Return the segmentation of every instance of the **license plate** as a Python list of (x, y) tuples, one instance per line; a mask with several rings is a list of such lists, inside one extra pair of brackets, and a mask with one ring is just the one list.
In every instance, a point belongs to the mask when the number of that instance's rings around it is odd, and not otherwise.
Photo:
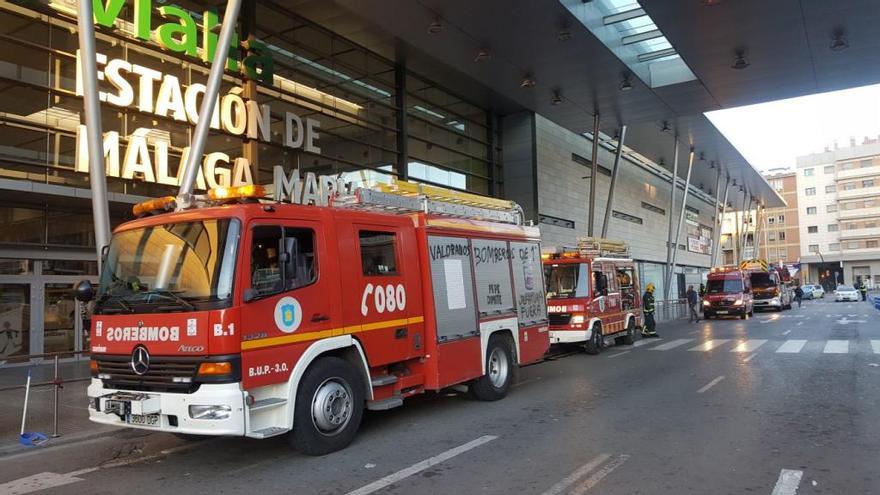
[(135, 425), (152, 426), (159, 426), (159, 415), (157, 414), (142, 415), (136, 414), (132, 414), (127, 417), (127, 423)]
[(719, 314), (728, 314), (728, 311), (726, 310), (720, 310), (716, 312)]

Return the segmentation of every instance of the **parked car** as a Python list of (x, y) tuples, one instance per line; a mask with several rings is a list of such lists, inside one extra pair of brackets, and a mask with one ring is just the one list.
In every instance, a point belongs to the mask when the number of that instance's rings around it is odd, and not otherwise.
[(810, 296), (809, 298), (812, 299), (823, 298), (825, 294), (825, 290), (821, 285), (816, 284), (808, 287), (811, 287)]
[(839, 285), (835, 291), (836, 301), (839, 302), (846, 301), (859, 302), (861, 299), (859, 291), (855, 289), (852, 285)]

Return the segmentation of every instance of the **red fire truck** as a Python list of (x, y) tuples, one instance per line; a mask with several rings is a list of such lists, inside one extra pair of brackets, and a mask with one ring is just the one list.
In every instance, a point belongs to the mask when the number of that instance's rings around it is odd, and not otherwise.
[(706, 294), (703, 299), (703, 311), (706, 319), (721, 316), (739, 316), (742, 320), (754, 315), (754, 304), (749, 271), (736, 265), (712, 267), (707, 277)]
[[(520, 365), (541, 359), (549, 346), (538, 228), (522, 226), (520, 209), (510, 202), (400, 182), (380, 189), (359, 188), (320, 206), (265, 201), (261, 185), (214, 189), (198, 202), (202, 206), (175, 212), (174, 198), (160, 198), (134, 207), (143, 217), (117, 227), (103, 261), (100, 287), (96, 291), (85, 281), (76, 288), (79, 300), (94, 299), (91, 334), (92, 381), (88, 389), (90, 419), (97, 423), (197, 435), (232, 435), (262, 438), (288, 433), (292, 446), (315, 456), (341, 449), (354, 439), (364, 408), (382, 410), (400, 406), (406, 397), (465, 383), (474, 397), (484, 401), (504, 398)], [(292, 188), (299, 199), (318, 184), (335, 184), (311, 177)]]
[(583, 344), (589, 354), (598, 354), (608, 341), (612, 339), (619, 344), (629, 345), (633, 343), (637, 327), (641, 327), (641, 300), (635, 264), (629, 256), (625, 243), (593, 238), (580, 239), (578, 249), (562, 249), (543, 255), (547, 294), (551, 344), (562, 343), (572, 343)]

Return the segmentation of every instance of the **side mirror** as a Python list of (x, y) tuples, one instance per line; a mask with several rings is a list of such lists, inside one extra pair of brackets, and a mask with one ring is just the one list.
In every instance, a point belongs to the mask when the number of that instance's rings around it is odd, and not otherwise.
[(89, 302), (94, 298), (95, 294), (94, 288), (89, 280), (81, 280), (76, 286), (74, 290), (75, 294), (74, 293), (75, 299), (81, 302)]
[(255, 289), (251, 288), (247, 288), (244, 290), (243, 297), (243, 302), (248, 303), (256, 299), (257, 299), (258, 295), (257, 291)]

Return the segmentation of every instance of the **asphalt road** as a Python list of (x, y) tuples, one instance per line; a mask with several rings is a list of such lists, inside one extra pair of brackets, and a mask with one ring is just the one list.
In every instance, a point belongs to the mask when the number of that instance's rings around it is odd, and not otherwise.
[(610, 347), (597, 357), (578, 353), (522, 369), (517, 385), (506, 399), (493, 403), (478, 403), (454, 392), (409, 399), (402, 408), (366, 416), (357, 440), (346, 450), (319, 458), (303, 456), (289, 449), (284, 439), (256, 440), (227, 438), (190, 442), (169, 435), (124, 431), (109, 437), (47, 448), (0, 459), (0, 495), (19, 493), (155, 494), (160, 493), (422, 494), (562, 494), (854, 494), (880, 493), (880, 314), (865, 303), (835, 303), (829, 298), (806, 302), (801, 310), (759, 314), (747, 321), (728, 320), (661, 326), (661, 339), (640, 340), (635, 347)]

